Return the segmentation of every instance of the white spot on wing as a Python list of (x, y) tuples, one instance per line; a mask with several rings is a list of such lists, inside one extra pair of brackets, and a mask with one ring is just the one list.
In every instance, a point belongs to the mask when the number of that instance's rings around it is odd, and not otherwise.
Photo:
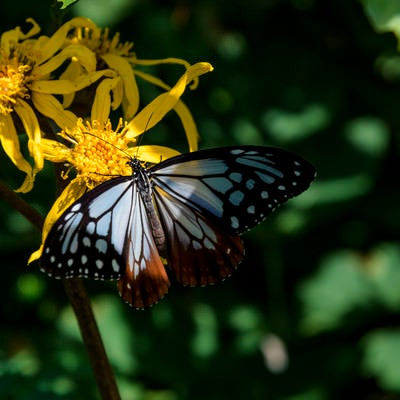
[(237, 191), (239, 190), (232, 192), (229, 197), (229, 202), (238, 207), (244, 198), (244, 193), (241, 191)]
[(225, 193), (230, 189), (233, 187), (233, 183), (229, 180), (227, 178), (219, 177), (212, 177), (210, 178), (205, 178), (203, 181), (210, 186), (215, 190), (221, 193)]
[(114, 259), (113, 258), (111, 264), (114, 271), (118, 273), (120, 270), (120, 266), (116, 260)]
[(240, 183), (243, 179), (243, 177), (241, 173), (236, 172), (232, 172), (231, 174), (230, 172), (229, 178), (233, 181), (237, 183)]
[(95, 246), (99, 253), (101, 253), (105, 254), (107, 252), (108, 244), (106, 240), (101, 238), (96, 240)]
[(81, 203), (76, 203), (72, 206), (71, 210), (72, 212), (76, 212), (80, 210), (81, 206)]
[(88, 223), (86, 227), (86, 231), (91, 235), (95, 232), (95, 228), (96, 226), (94, 222), (92, 221)]
[(251, 214), (255, 214), (255, 206), (253, 205), (249, 206), (247, 209), (247, 213)]
[(231, 218), (231, 226), (234, 230), (235, 229), (239, 228), (239, 221), (237, 217), (233, 216)]

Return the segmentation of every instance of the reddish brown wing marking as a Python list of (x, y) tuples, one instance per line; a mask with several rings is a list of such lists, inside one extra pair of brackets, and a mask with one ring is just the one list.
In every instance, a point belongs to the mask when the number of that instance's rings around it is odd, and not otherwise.
[(118, 286), (122, 299), (136, 308), (143, 308), (156, 303), (168, 292), (169, 284), (169, 280), (164, 266), (159, 255), (152, 233), (152, 231), (141, 196), (135, 188), (133, 196), (133, 202), (134, 206), (131, 219), (131, 224), (126, 239), (122, 257), (125, 262), (125, 272), (118, 282)]
[(184, 285), (197, 286), (203, 286), (221, 281), (231, 275), (243, 258), (244, 254), (244, 249), (242, 241), (239, 236), (225, 233), (218, 228), (212, 222), (157, 187), (154, 191), (156, 201), (168, 242), (168, 263), (178, 282)]

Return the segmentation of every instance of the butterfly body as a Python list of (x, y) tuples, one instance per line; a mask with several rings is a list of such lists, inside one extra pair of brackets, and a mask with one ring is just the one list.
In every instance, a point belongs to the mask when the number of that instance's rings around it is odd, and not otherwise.
[(116, 177), (98, 186), (84, 195), (67, 209), (51, 229), (46, 239), (41, 260), (41, 269), (55, 278), (68, 278), (78, 276), (95, 279), (117, 280), (120, 293), (123, 299), (136, 308), (143, 308), (156, 302), (168, 291), (169, 279), (164, 265), (165, 261), (177, 281), (185, 285), (198, 286), (216, 283), (228, 277), (243, 259), (244, 249), (240, 235), (263, 220), (279, 205), (306, 190), (314, 178), (315, 170), (309, 163), (297, 155), (277, 148), (254, 146), (237, 146), (200, 151), (176, 156), (147, 169), (135, 158), (128, 162), (132, 169), (132, 175)]

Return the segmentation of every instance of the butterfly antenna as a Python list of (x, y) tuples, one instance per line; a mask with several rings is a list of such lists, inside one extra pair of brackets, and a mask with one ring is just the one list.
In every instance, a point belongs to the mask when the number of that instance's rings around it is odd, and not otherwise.
[(135, 158), (138, 158), (139, 148), (141, 146), (144, 136), (144, 135), (147, 131), (147, 129), (154, 113), (155, 112), (152, 112), (149, 117), (142, 134), (139, 137), (137, 143), (137, 148)]

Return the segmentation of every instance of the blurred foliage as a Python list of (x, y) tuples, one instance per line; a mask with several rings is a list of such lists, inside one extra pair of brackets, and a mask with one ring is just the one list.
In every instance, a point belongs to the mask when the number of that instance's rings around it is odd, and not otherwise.
[[(400, 308), (399, 185), (395, 174), (399, 169), (399, 139), (400, 61), (396, 39), (399, 5), (394, 1), (300, 0), (196, 1), (82, 0), (72, 7), (69, 15), (80, 14), (121, 33), (122, 40), (133, 41), (139, 58), (180, 57), (192, 62), (210, 61), (216, 70), (201, 80), (199, 89), (184, 96), (200, 128), (202, 148), (236, 143), (278, 145), (301, 154), (316, 166), (319, 176), (310, 190), (281, 209), (266, 222), (245, 236), (246, 258), (234, 276), (222, 284), (207, 288), (182, 288), (174, 284), (168, 296), (151, 309), (139, 313), (121, 302), (113, 283), (86, 282), (98, 321), (124, 400), (241, 399), (323, 400), (332, 399), (400, 400)], [(0, 399), (98, 399), (98, 393), (74, 318), (61, 285), (38, 272), (37, 265), (26, 267), (28, 256), (40, 243), (39, 233), (5, 204), (0, 203), (1, 301), (0, 356)], [(23, 24), (26, 17), (34, 17), (47, 33), (53, 31), (49, 3), (21, 0), (4, 3), (0, 18), (3, 31)], [(45, 214), (54, 199), (52, 171), (49, 166), (38, 178), (34, 191), (23, 197)], [(173, 114), (144, 141), (183, 146), (183, 131)], [(0, 178), (15, 188), (21, 179), (4, 155), (0, 154)], [(165, 81), (173, 82), (177, 72), (166, 66), (155, 70)], [(155, 94), (143, 85), (143, 105)]]

